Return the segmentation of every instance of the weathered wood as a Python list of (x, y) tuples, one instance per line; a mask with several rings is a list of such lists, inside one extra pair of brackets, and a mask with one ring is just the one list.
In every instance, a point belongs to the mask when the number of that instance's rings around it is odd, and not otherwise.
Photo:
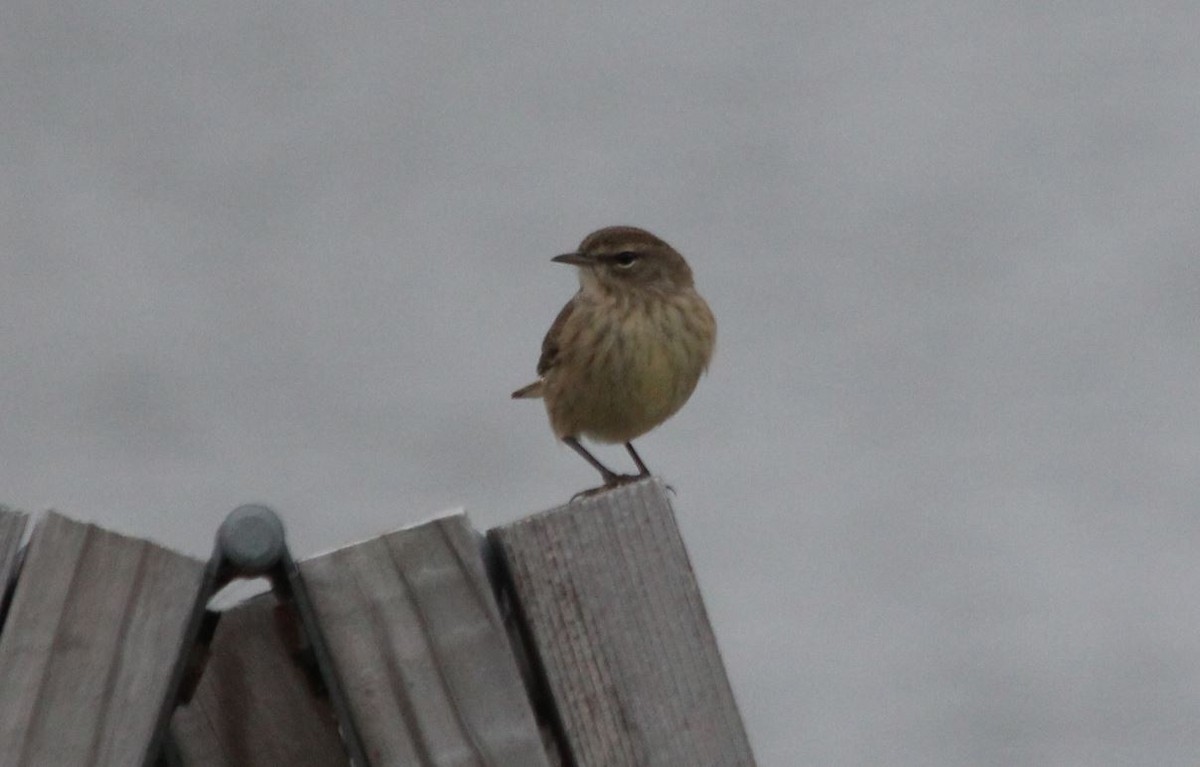
[(276, 599), (265, 595), (222, 613), (206, 668), (191, 703), (175, 711), (171, 730), (183, 764), (210, 767), (329, 767), (349, 764), (338, 733), (337, 722), (328, 703), (314, 694), (304, 673), (290, 655), (300, 628), (281, 622)]
[(6, 600), (19, 558), (19, 547), (28, 519), (25, 514), (0, 506), (0, 633), (4, 624)]
[(0, 764), (10, 767), (127, 767), (141, 763), (181, 642), (183, 630), (202, 575), (201, 563), (147, 542), (114, 534), (49, 512), (36, 527), (20, 575), (6, 629), (0, 639)]
[(663, 485), (658, 480), (648, 480), (600, 494), (493, 530), (489, 536), (499, 551), (531, 649), (544, 677), (569, 752), (576, 767), (737, 767), (755, 764), (690, 563)]
[(373, 767), (538, 767), (547, 763), (533, 715), (482, 562), (478, 537), (460, 514), (378, 538), (303, 562), (300, 567)]

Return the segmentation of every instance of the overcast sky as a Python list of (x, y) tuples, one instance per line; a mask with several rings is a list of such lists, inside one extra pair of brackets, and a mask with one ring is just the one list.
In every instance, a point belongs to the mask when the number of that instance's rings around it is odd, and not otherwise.
[[(296, 553), (309, 554), (464, 506), (481, 530), (558, 504), (598, 479), (583, 461), (553, 440), (540, 405), (507, 397), (532, 377), (542, 334), (576, 285), (570, 269), (548, 262), (600, 225), (647, 226), (686, 254), (721, 326), (714, 366), (682, 414), (638, 443), (645, 461), (677, 489), (676, 505), (760, 765), (1143, 765), (1194, 767), (1200, 750), (1200, 419), (1200, 44), (1196, 2), (1012, 2), (608, 3), (600, 13), (561, 3), (109, 2), (12, 2), (0, 12), (0, 502), (33, 511), (51, 508), (206, 557), (217, 524), (236, 504), (264, 500), (285, 515)], [(621, 451), (600, 453), (627, 470)]]

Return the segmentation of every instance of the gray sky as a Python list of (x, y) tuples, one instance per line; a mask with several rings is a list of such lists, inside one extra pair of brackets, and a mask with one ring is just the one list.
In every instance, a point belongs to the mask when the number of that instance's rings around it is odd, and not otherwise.
[(481, 529), (558, 504), (597, 479), (583, 461), (553, 441), (539, 404), (507, 399), (531, 378), (542, 334), (574, 288), (573, 273), (548, 261), (600, 225), (629, 222), (655, 231), (686, 253), (721, 325), (715, 364), (684, 412), (638, 444), (649, 465), (677, 488), (676, 506), (761, 765), (1194, 765), (1200, 748), (1200, 516), (1197, 511), (1200, 261), (1200, 6), (1193, 2), (609, 3), (601, 13), (554, 3), (329, 5), (317, 2), (43, 3), (14, 0), (0, 12), (0, 418), (0, 502), (34, 511), (50, 507), (204, 556), (223, 514), (243, 501), (267, 501), (285, 514), (296, 550), (308, 554), (464, 506)]

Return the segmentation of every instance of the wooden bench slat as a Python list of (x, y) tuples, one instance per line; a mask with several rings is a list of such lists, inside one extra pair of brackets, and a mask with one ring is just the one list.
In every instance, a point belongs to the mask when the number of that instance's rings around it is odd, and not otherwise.
[(147, 542), (129, 538), (49, 512), (35, 529), (19, 579), (5, 630), (0, 638), (0, 764), (16, 767), (125, 767), (140, 764), (155, 723), (202, 574), (202, 563)]
[(478, 537), (462, 514), (378, 538), (303, 562), (300, 566), (372, 766), (536, 767), (548, 764), (535, 721), (482, 562)]
[(529, 641), (552, 698), (569, 752), (578, 767), (750, 767), (754, 761), (681, 535), (663, 484), (647, 479), (491, 530), (490, 537), (499, 550)]

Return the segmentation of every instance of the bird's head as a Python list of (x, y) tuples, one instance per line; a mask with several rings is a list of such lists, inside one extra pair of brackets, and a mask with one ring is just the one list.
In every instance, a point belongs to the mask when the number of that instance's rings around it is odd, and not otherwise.
[(693, 287), (692, 272), (682, 255), (661, 239), (646, 230), (629, 226), (614, 226), (597, 230), (586, 237), (575, 252), (567, 253), (554, 257), (553, 261), (579, 267), (581, 284), (584, 290), (593, 289), (623, 292), (642, 290), (669, 292)]

